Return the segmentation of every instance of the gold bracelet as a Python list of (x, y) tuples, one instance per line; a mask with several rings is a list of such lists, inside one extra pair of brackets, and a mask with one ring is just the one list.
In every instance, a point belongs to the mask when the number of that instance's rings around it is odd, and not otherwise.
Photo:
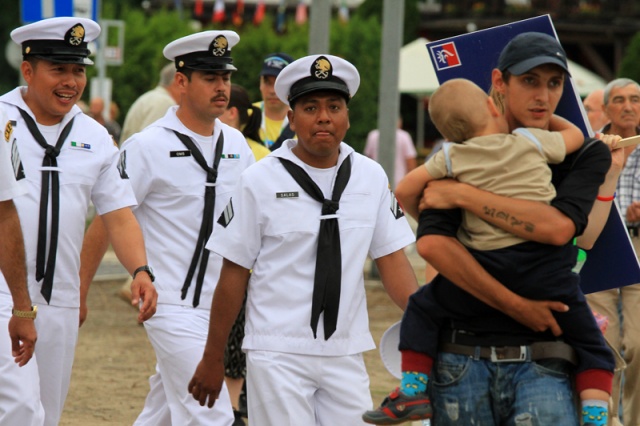
[(33, 304), (30, 311), (24, 311), (16, 310), (14, 307), (12, 310), (12, 315), (19, 318), (36, 319), (37, 313), (37, 306)]

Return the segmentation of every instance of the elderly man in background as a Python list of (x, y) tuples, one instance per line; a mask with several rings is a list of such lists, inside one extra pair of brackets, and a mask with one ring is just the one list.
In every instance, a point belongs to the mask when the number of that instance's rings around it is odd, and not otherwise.
[[(623, 420), (624, 425), (640, 426), (640, 389), (637, 385), (636, 381), (640, 374), (640, 335), (640, 312), (637, 307), (640, 303), (640, 284), (590, 294), (586, 297), (592, 309), (608, 317), (609, 323), (605, 335), (613, 347), (622, 353), (627, 364), (622, 392)], [(606, 134), (615, 134), (625, 138), (640, 134), (640, 86), (635, 81), (625, 78), (619, 78), (608, 83), (604, 90), (604, 111), (610, 122), (601, 131)], [(634, 146), (625, 148), (627, 159), (619, 180), (617, 189), (618, 205), (621, 213), (625, 219), (636, 253), (640, 250), (638, 231), (640, 224), (640, 182), (636, 177), (640, 171), (640, 151)], [(619, 406), (620, 390), (620, 378), (613, 383), (613, 407)]]

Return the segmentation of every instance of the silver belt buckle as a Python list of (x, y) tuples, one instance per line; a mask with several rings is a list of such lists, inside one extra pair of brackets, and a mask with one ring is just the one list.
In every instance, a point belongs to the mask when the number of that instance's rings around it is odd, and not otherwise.
[(497, 363), (514, 362), (525, 362), (527, 358), (527, 346), (521, 344), (520, 349), (520, 355), (516, 358), (499, 358), (498, 354), (497, 354), (495, 346), (491, 346), (491, 351), (490, 358), (491, 362)]

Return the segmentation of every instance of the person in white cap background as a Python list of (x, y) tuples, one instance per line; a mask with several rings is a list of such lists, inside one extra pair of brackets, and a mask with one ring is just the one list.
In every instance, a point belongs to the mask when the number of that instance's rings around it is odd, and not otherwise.
[(280, 52), (267, 54), (264, 58), (260, 74), (260, 80), (259, 89), (263, 100), (253, 104), (261, 110), (261, 126), (259, 131), (260, 139), (264, 145), (272, 151), (280, 147), (284, 140), (294, 137), (294, 133), (290, 128), (287, 113), (289, 109), (287, 104), (281, 101), (274, 90), (274, 86), (276, 79), (280, 72), (294, 60), (290, 55)]
[(348, 102), (357, 90), (360, 79), (356, 68), (344, 59), (329, 55), (313, 55), (296, 60), (279, 74), (274, 87), (279, 98), (290, 106), (289, 121), (298, 138), (285, 141), (283, 146), (244, 172), (207, 245), (210, 250), (225, 258), (213, 301), (209, 333), (203, 357), (189, 385), (190, 393), (203, 405), (216, 406), (223, 387), (223, 355), (227, 337), (248, 287), (244, 349), (247, 355), (247, 400), (250, 424), (256, 426), (295, 424), (305, 425), (350, 426), (362, 424), (361, 410), (372, 406), (368, 377), (361, 352), (375, 348), (368, 326), (363, 270), (367, 254), (376, 260), (384, 285), (392, 300), (403, 309), (417, 286), (415, 275), (403, 249), (414, 241), (414, 236), (392, 192), (386, 175), (380, 166), (342, 142), (349, 127)]
[[(27, 258), (28, 282), (31, 299), (38, 307), (35, 323), (39, 339), (35, 351), (35, 360), (26, 369), (15, 366), (8, 352), (0, 353), (0, 366), (2, 378), (0, 424), (14, 425), (57, 425), (62, 411), (68, 390), (79, 326), (84, 318), (80, 313), (86, 302), (86, 291), (81, 295), (79, 275), (80, 257), (88, 206), (91, 201), (102, 216), (117, 255), (129, 272), (134, 274), (147, 264), (142, 233), (130, 209), (136, 202), (116, 147), (105, 129), (74, 105), (81, 97), (86, 84), (85, 66), (91, 64), (87, 44), (98, 36), (100, 28), (96, 22), (81, 18), (63, 17), (47, 19), (15, 29), (11, 34), (12, 40), (22, 46), (23, 59), (21, 71), (27, 86), (18, 88), (0, 97), (0, 102), (15, 125), (11, 142), (16, 146), (13, 161), (24, 175), (28, 192), (14, 199), (24, 233)], [(137, 275), (132, 283), (133, 303), (140, 306), (138, 321), (145, 321), (154, 314), (157, 295), (150, 275), (143, 273)], [(5, 282), (0, 277), (0, 294), (9, 294)], [(1, 310), (10, 310), (12, 306), (0, 297)]]
[(158, 312), (145, 327), (157, 357), (156, 374), (150, 378), (150, 391), (135, 425), (210, 425), (229, 426), (235, 420), (227, 389), (220, 394), (220, 402), (214, 412), (202, 407), (187, 394), (188, 381), (200, 358), (205, 345), (212, 297), (222, 264), (222, 258), (204, 247), (215, 225), (213, 220), (221, 214), (242, 171), (255, 162), (252, 152), (241, 132), (221, 122), (218, 118), (226, 111), (231, 91), (231, 73), (237, 70), (232, 61), (231, 50), (240, 40), (234, 31), (205, 31), (174, 40), (163, 49), (164, 56), (174, 62), (176, 68), (175, 81), (180, 97), (178, 106), (170, 107), (164, 116), (124, 142), (120, 153), (126, 161), (126, 171), (138, 201), (134, 213), (141, 223), (150, 262), (158, 276)]

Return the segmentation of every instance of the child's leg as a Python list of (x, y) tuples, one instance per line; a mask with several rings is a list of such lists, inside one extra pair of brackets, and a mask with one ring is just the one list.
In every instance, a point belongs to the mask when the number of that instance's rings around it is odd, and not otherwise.
[(414, 396), (426, 393), (428, 378), (433, 365), (433, 358), (425, 354), (409, 350), (403, 350), (401, 353), (401, 362), (402, 378), (400, 386), (400, 391), (407, 396)]
[(612, 379), (612, 375), (608, 370), (587, 370), (576, 375), (576, 389), (580, 395), (582, 410), (582, 424), (585, 426), (606, 426), (608, 421), (608, 406), (611, 393)]
[(585, 392), (581, 393), (582, 417), (582, 426), (606, 426), (608, 423), (608, 396), (606, 401), (599, 399), (584, 399), (582, 395)]

